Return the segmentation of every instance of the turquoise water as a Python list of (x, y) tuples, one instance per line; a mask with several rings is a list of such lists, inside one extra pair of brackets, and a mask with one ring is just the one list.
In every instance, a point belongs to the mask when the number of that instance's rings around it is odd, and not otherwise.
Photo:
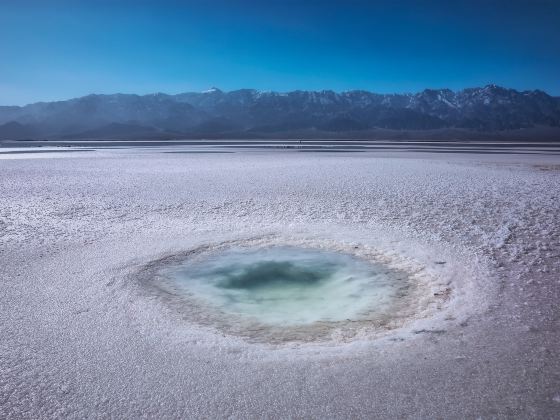
[(386, 268), (347, 254), (320, 250), (290, 247), (270, 247), (253, 249), (238, 248), (208, 254), (184, 261), (169, 272), (168, 277), (179, 292), (223, 313), (247, 317), (264, 324), (293, 326), (310, 324), (323, 321), (329, 322), (367, 319), (370, 315), (384, 310), (392, 303), (403, 282), (397, 281), (397, 275)]

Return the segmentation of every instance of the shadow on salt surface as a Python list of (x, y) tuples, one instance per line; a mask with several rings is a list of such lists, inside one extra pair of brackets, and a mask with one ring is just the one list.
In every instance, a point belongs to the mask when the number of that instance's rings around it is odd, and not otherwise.
[(186, 150), (182, 151), (166, 151), (162, 153), (175, 154), (227, 154), (234, 153), (236, 152), (228, 151), (218, 151), (206, 150), (202, 151), (196, 150)]
[(299, 152), (303, 152), (312, 153), (317, 152), (322, 153), (320, 152), (337, 153), (360, 153), (369, 151), (367, 150), (340, 150), (336, 149), (332, 150), (326, 149), (309, 149), (305, 150), (296, 150)]
[(50, 149), (48, 150), (18, 150), (0, 151), (0, 155), (23, 154), (30, 154), (53, 153), (58, 153), (79, 152), (84, 152), (95, 151), (95, 149), (70, 149), (72, 150), (64, 149)]
[(0, 150), (0, 160), (5, 160), (30, 159), (39, 158), (43, 159), (47, 158), (60, 158), (61, 153), (69, 157), (78, 152), (93, 152), (97, 150), (93, 149), (48, 149), (46, 150), (42, 149), (40, 150)]

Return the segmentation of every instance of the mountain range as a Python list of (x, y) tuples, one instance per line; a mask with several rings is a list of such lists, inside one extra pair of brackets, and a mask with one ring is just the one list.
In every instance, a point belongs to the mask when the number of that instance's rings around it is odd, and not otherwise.
[(328, 90), (318, 91), (295, 91), (284, 93), (246, 89), (225, 92), (215, 88), (202, 92), (191, 92), (172, 95), (160, 93), (145, 95), (126, 94), (92, 95), (63, 101), (35, 103), (23, 106), (0, 106), (0, 139), (132, 139), (297, 137), (366, 138), (375, 137), (375, 133), (463, 133), (476, 137), (489, 133), (511, 132), (523, 129), (548, 128), (560, 133), (560, 98), (551, 96), (541, 90), (519, 91), (494, 85), (482, 87), (454, 91), (447, 89), (429, 89), (413, 94), (379, 94), (361, 90), (338, 92)]

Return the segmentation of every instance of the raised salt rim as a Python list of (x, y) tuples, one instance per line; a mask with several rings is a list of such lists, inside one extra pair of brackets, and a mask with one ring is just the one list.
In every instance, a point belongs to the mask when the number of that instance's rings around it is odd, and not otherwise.
[(453, 293), (449, 279), (409, 257), (363, 244), (338, 242), (329, 239), (265, 236), (260, 238), (236, 240), (204, 245), (171, 254), (150, 262), (134, 275), (143, 284), (143, 290), (155, 298), (179, 317), (182, 321), (220, 334), (241, 337), (244, 341), (270, 343), (341, 341), (379, 336), (434, 315), (450, 303)]

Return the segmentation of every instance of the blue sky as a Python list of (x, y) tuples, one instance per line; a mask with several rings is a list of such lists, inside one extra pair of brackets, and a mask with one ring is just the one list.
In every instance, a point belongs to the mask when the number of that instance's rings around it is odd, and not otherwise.
[(266, 90), (325, 89), (341, 90), (364, 89), (380, 92), (412, 92), (428, 88), (447, 87), (457, 89), (494, 83), (519, 89), (541, 89), (560, 96), (560, 1), (551, 0), (391, 1), (234, 1), (171, 1), (167, 0), (105, 1), (51, 1), (3, 0), (0, 4), (0, 104), (23, 104), (43, 100), (63, 99), (93, 93), (135, 93), (199, 91), (215, 86), (227, 91), (247, 87)]

